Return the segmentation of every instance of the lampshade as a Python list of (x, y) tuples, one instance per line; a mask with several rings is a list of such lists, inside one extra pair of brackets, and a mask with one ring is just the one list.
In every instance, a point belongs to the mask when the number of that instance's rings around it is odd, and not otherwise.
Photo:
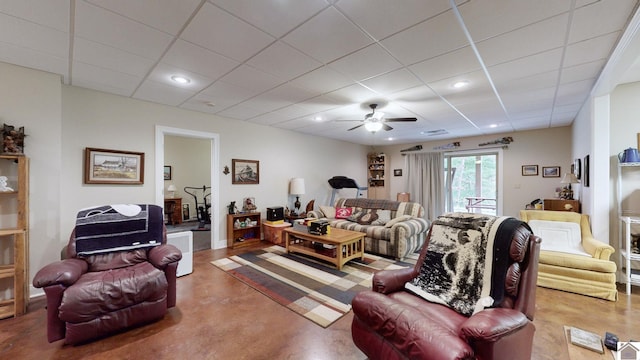
[(177, 190), (176, 186), (173, 184), (172, 184), (168, 186), (167, 191), (174, 192)]
[(304, 179), (302, 178), (294, 178), (290, 180), (289, 189), (289, 194), (294, 195), (301, 195), (305, 194), (305, 186)]
[(565, 173), (561, 181), (562, 184), (568, 184), (579, 183), (579, 181), (576, 176), (572, 173)]
[(377, 122), (366, 122), (364, 126), (365, 126), (366, 130), (372, 132), (376, 132), (380, 130), (383, 126), (382, 122), (375, 121)]

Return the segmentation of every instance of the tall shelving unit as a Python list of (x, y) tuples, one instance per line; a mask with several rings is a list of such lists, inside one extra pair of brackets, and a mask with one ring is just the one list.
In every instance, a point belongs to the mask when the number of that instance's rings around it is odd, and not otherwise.
[(22, 315), (26, 312), (28, 301), (28, 220), (29, 213), (28, 196), (28, 158), (22, 155), (13, 155), (1, 154), (0, 159), (0, 175), (8, 177), (8, 184), (13, 190), (0, 191), (0, 248), (1, 252), (0, 261), (0, 319)]
[(640, 285), (640, 274), (632, 272), (631, 261), (640, 261), (640, 253), (633, 253), (631, 246), (631, 224), (640, 224), (640, 214), (634, 213), (626, 209), (622, 209), (622, 194), (623, 176), (626, 169), (633, 171), (640, 170), (640, 163), (619, 163), (617, 169), (617, 201), (619, 220), (619, 230), (618, 234), (619, 252), (619, 262), (621, 265), (626, 285), (626, 291), (627, 295), (631, 295), (631, 285)]
[(370, 153), (367, 157), (368, 177), (368, 197), (374, 199), (387, 199), (388, 197), (386, 183), (386, 174), (387, 176), (386, 167), (386, 157), (384, 153)]

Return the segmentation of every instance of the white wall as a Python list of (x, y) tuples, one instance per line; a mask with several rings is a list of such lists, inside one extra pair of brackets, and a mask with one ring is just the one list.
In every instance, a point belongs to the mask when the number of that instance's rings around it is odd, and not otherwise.
[(60, 257), (61, 241), (59, 217), (61, 206), (61, 174), (66, 171), (66, 164), (61, 156), (61, 82), (59, 76), (29, 69), (0, 62), (0, 122), (19, 127), (24, 125), (26, 134), (24, 152), (30, 159), (29, 200), (30, 209), (29, 218), (29, 257), (30, 283), (33, 275), (42, 265)]
[[(422, 142), (423, 151), (434, 151), (433, 147), (457, 141), (462, 145), (455, 151), (461, 151), (475, 149), (484, 150), (478, 144), (492, 141), (510, 135), (514, 140), (503, 153), (503, 211), (503, 215), (519, 217), (519, 210), (523, 209), (526, 204), (537, 198), (553, 198), (556, 187), (561, 187), (560, 178), (542, 178), (542, 166), (561, 166), (561, 174), (569, 172), (572, 163), (571, 154), (571, 127), (561, 127), (557, 128), (516, 132), (441, 141)], [(400, 150), (408, 148), (419, 143), (415, 144), (390, 146), (376, 148), (376, 150), (386, 152), (389, 162), (390, 175), (393, 169), (403, 169), (404, 174), (404, 159)], [(396, 194), (404, 191), (404, 176), (399, 177), (391, 176), (391, 184), (390, 191), (391, 197), (395, 198)], [(539, 165), (539, 176), (521, 176), (522, 165)]]

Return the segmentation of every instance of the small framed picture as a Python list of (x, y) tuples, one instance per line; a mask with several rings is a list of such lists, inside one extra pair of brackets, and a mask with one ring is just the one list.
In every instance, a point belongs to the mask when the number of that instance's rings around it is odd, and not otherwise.
[(232, 184), (259, 184), (259, 161), (255, 160), (232, 159)]
[(164, 166), (164, 180), (171, 180), (172, 178), (172, 167), (170, 166)]
[(577, 179), (581, 179), (581, 158), (580, 160), (579, 158), (574, 160), (574, 163), (572, 167), (573, 173), (576, 177)]
[(402, 176), (402, 169), (394, 169), (394, 176)]
[(538, 174), (538, 165), (523, 165), (522, 168), (522, 176), (537, 176)]
[(542, 170), (542, 176), (545, 177), (560, 177), (560, 166), (552, 166), (550, 167), (543, 167)]

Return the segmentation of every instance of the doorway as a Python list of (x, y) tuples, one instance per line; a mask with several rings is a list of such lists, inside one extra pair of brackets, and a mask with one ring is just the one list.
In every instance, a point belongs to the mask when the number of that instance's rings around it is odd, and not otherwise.
[(191, 130), (160, 126), (156, 126), (156, 152), (155, 150), (156, 168), (155, 176), (156, 182), (156, 205), (164, 206), (165, 174), (165, 137), (170, 136), (190, 138), (205, 140), (210, 141), (210, 164), (209, 183), (211, 187), (210, 203), (211, 205), (211, 222), (210, 241), (212, 250), (226, 247), (226, 241), (220, 241), (220, 211), (219, 184), (218, 177), (214, 175), (219, 173), (219, 152), (220, 143), (218, 134)]
[(501, 213), (502, 205), (502, 193), (499, 180), (501, 172), (501, 155), (499, 149), (494, 151), (453, 153), (445, 154), (446, 204), (446, 211), (478, 213), (490, 215), (496, 215)]

